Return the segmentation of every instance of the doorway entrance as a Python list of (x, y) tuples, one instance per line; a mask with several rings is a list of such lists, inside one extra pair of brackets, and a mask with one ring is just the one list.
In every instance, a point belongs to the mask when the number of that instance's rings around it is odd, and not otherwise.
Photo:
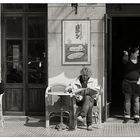
[(47, 83), (47, 56), (46, 58), (47, 52), (46, 46), (47, 42), (47, 4), (2, 4), (2, 78), (5, 84), (6, 92), (4, 98), (4, 115), (45, 115), (45, 90)]
[(123, 51), (126, 50), (131, 46), (140, 46), (140, 37), (139, 39), (140, 31), (140, 17), (112, 17), (112, 65), (112, 74), (111, 79), (112, 83), (111, 88), (111, 105), (110, 112), (111, 116), (118, 115), (123, 115), (123, 102), (124, 98), (122, 92), (121, 86), (123, 75), (123, 66), (122, 61)]

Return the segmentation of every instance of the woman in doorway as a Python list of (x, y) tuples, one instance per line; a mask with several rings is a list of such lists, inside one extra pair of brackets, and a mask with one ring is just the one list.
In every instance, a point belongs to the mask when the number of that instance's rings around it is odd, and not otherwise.
[[(134, 122), (137, 123), (139, 122), (139, 104), (140, 86), (140, 60), (138, 59), (139, 53), (139, 48), (137, 47), (131, 47), (128, 52), (124, 51), (123, 61), (124, 67), (124, 74), (123, 79), (124, 77), (122, 84), (122, 91), (124, 95), (124, 119), (123, 123), (127, 123), (130, 120), (131, 116), (131, 108), (133, 109), (134, 114)], [(131, 101), (133, 103), (133, 107), (131, 107)]]

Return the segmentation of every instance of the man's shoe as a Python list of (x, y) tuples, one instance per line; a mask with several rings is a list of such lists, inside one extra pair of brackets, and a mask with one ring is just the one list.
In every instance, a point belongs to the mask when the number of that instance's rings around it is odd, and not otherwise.
[(127, 123), (130, 119), (131, 118), (124, 118), (124, 119), (123, 123)]
[(79, 116), (78, 115), (77, 120), (81, 122), (85, 122), (86, 120), (86, 118), (81, 116)]
[(134, 123), (138, 123), (140, 119), (138, 118), (134, 118)]
[(87, 128), (88, 131), (92, 131), (93, 129), (92, 125), (89, 125)]
[(86, 117), (79, 116), (78, 115), (77, 120), (83, 123), (83, 125), (87, 126), (86, 125)]

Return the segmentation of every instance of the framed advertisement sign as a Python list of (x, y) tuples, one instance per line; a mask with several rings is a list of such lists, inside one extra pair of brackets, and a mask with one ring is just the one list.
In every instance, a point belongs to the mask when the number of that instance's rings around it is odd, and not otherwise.
[(85, 64), (90, 64), (90, 20), (63, 20), (62, 23), (62, 56), (62, 60), (63, 64)]

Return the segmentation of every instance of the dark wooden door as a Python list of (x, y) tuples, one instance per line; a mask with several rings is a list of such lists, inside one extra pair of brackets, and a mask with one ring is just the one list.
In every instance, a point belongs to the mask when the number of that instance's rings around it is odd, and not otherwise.
[(14, 114), (19, 115), (44, 115), (45, 109), (45, 90), (47, 83), (47, 62), (46, 58), (47, 50), (46, 42), (47, 36), (46, 37), (47, 29), (47, 4), (4, 4), (2, 8), (2, 66), (3, 80), (5, 84), (6, 89), (6, 93), (4, 99), (4, 113), (12, 115)]

